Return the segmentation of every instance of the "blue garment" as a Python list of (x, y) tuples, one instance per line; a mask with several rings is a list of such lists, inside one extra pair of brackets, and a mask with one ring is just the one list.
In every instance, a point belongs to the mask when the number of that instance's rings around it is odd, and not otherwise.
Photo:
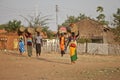
[(21, 40), (19, 42), (19, 49), (20, 53), (23, 53), (25, 50), (24, 46), (24, 42), (25, 41)]

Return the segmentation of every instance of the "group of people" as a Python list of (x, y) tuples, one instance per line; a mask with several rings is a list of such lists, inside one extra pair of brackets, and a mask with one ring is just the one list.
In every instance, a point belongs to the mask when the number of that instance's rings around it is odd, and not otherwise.
[[(25, 42), (27, 46), (27, 52), (29, 57), (33, 56), (32, 55), (33, 41), (35, 44), (36, 52), (36, 56), (39, 57), (41, 53), (41, 46), (43, 46), (42, 36), (41, 36), (39, 32), (36, 33), (38, 34), (34, 36), (36, 37), (31, 36), (33, 35), (29, 33), (25, 33), (25, 35), (21, 34), (19, 36), (19, 47), (20, 55), (22, 55), (25, 51)], [(79, 35), (79, 30), (77, 35), (75, 35), (75, 32), (71, 32), (69, 37), (67, 37), (67, 40), (64, 33), (61, 33), (59, 37), (59, 40), (61, 52), (61, 56), (63, 56), (64, 55), (66, 51), (68, 46), (69, 46), (69, 49), (71, 61), (72, 64), (75, 63), (76, 59), (77, 61), (77, 41), (76, 43), (77, 38)]]
[(66, 39), (65, 35), (63, 34), (65, 33), (61, 33), (59, 38), (60, 40), (59, 39), (60, 44), (61, 54), (62, 57), (64, 55), (66, 51), (68, 46), (69, 46), (69, 49), (71, 61), (72, 64), (75, 63), (76, 59), (77, 61), (77, 42), (76, 41), (79, 35), (79, 30), (77, 35), (75, 35), (75, 32), (71, 32), (70, 36)]
[(34, 38), (31, 33), (24, 33), (26, 34), (20, 33), (19, 36), (19, 47), (20, 55), (22, 55), (25, 51), (25, 43), (27, 46), (27, 52), (29, 57), (33, 56), (32, 55), (33, 41), (35, 43), (36, 53), (37, 58), (39, 55), (40, 57), (41, 51), (41, 47), (43, 43), (42, 40), (42, 35), (41, 37), (40, 32), (37, 32), (37, 36), (36, 34)]

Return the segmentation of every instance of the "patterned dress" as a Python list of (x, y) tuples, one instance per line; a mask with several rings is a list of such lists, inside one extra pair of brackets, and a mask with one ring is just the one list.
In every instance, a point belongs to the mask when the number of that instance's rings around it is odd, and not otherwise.
[(20, 36), (19, 39), (19, 49), (20, 53), (24, 53), (25, 49), (24, 42), (24, 40), (23, 36)]
[(61, 37), (60, 38), (60, 47), (61, 51), (61, 55), (62, 57), (64, 53), (65, 55), (64, 49), (65, 51), (65, 37), (63, 36)]
[(76, 37), (70, 37), (69, 40), (70, 41), (69, 46), (70, 52), (71, 62), (78, 60), (77, 59), (77, 46)]
[(27, 52), (29, 57), (33, 56), (32, 55), (32, 42), (33, 38), (32, 40), (32, 34), (28, 34), (27, 36), (26, 34), (27, 46)]

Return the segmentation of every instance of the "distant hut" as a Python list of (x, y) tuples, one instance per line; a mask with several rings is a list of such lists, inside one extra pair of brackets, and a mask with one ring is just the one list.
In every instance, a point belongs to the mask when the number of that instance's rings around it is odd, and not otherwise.
[(77, 23), (76, 23), (79, 28), (80, 34), (80, 38), (85, 38), (89, 39), (93, 42), (100, 43), (114, 43), (115, 41), (114, 40), (114, 36), (110, 28), (110, 27), (103, 25), (96, 21), (91, 19), (86, 18), (86, 19), (81, 20)]
[(18, 37), (18, 36), (17, 32), (12, 33), (14, 32), (9, 32), (8, 34), (8, 32), (4, 30), (0, 30), (0, 50), (18, 50), (18, 46), (16, 47), (14, 47), (14, 42), (17, 41)]

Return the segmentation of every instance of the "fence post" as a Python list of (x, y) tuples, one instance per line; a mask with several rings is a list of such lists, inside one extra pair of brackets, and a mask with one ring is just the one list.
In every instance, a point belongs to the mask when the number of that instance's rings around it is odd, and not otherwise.
[(86, 44), (85, 49), (85, 53), (87, 53), (88, 49), (88, 42), (86, 38)]

